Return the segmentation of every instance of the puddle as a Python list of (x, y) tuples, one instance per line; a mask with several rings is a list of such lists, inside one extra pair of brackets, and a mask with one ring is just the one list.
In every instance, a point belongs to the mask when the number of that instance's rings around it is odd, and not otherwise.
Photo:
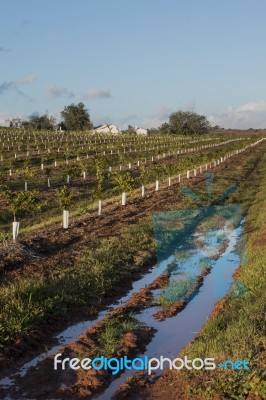
[[(240, 237), (242, 230), (242, 222), (239, 227), (231, 232), (229, 239), (229, 244), (225, 252), (215, 261), (210, 274), (205, 277), (204, 282), (197, 293), (183, 310), (175, 316), (161, 321), (154, 319), (153, 316), (158, 307), (152, 307), (145, 310), (136, 315), (137, 320), (158, 329), (147, 348), (145, 353), (136, 355), (136, 357), (157, 357), (161, 356), (173, 358), (190, 342), (194, 339), (210, 315), (217, 301), (226, 295), (230, 286), (234, 280), (233, 273), (240, 264), (240, 257), (235, 248), (236, 240)], [(122, 383), (133, 375), (132, 371), (127, 370), (110, 384), (103, 394), (93, 397), (98, 400), (110, 400)], [(164, 371), (155, 371), (157, 377)]]

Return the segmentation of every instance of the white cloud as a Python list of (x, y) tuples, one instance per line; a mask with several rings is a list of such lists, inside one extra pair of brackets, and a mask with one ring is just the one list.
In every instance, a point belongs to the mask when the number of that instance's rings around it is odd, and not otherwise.
[(169, 115), (174, 111), (170, 108), (165, 106), (162, 106), (158, 108), (153, 113), (142, 120), (141, 125), (142, 126), (145, 128), (156, 128), (164, 122), (167, 122), (169, 117)]
[(17, 85), (31, 85), (36, 81), (37, 77), (35, 75), (31, 75), (29, 76), (24, 78), (20, 80), (18, 80), (16, 81)]
[(110, 98), (111, 96), (111, 91), (108, 89), (90, 89), (92, 90), (87, 90), (83, 95), (83, 99), (99, 99)]
[(194, 111), (196, 106), (194, 100), (191, 100), (186, 103), (185, 103), (178, 107), (174, 110), (172, 108), (165, 106), (158, 107), (153, 113), (142, 120), (141, 125), (142, 126), (146, 128), (156, 128), (165, 122), (168, 122), (170, 114), (179, 110), (186, 111)]
[(237, 107), (230, 106), (224, 111), (220, 113), (208, 115), (208, 119), (212, 125), (218, 125), (225, 128), (245, 129), (252, 128), (257, 129), (262, 128), (266, 128), (266, 101), (258, 101), (244, 104)]
[(73, 98), (74, 96), (75, 95), (71, 92), (65, 87), (54, 84), (52, 84), (48, 86), (47, 91), (49, 98), (55, 99), (54, 98), (62, 97)]

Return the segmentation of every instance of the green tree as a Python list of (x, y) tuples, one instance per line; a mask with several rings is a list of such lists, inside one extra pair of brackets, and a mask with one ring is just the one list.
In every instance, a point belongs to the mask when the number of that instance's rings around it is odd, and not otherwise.
[(50, 117), (46, 114), (39, 116), (38, 114), (34, 114), (29, 117), (29, 121), (24, 121), (22, 122), (22, 126), (39, 130), (45, 129), (46, 130), (53, 130), (55, 127), (55, 118), (52, 116), (50, 116)]
[(134, 180), (134, 179), (132, 176), (129, 172), (121, 173), (120, 173), (117, 172), (112, 175), (111, 179), (115, 186), (117, 188), (124, 192), (131, 192), (133, 188)]
[(81, 102), (76, 105), (73, 103), (69, 105), (64, 107), (64, 109), (61, 113), (61, 117), (62, 117), (65, 125), (68, 130), (86, 130), (92, 129), (93, 125), (90, 119), (90, 116), (87, 109), (86, 109), (84, 104)]
[(14, 221), (16, 221), (17, 215), (24, 212), (29, 214), (36, 213), (42, 210), (43, 207), (46, 206), (47, 202), (41, 202), (40, 198), (38, 198), (36, 191), (29, 191), (25, 192), (23, 191), (17, 192), (13, 192), (5, 187), (4, 190), (3, 195), (7, 202), (10, 211), (13, 215)]
[(143, 165), (140, 170), (141, 173), (140, 174), (138, 179), (141, 185), (144, 185), (148, 183), (149, 179), (149, 174), (147, 170)]
[(80, 176), (80, 175), (82, 171), (81, 165), (80, 163), (75, 161), (71, 164), (69, 166), (69, 164), (64, 167), (64, 172), (65, 170), (66, 174), (72, 177), (76, 177)]
[(169, 117), (170, 133), (184, 135), (199, 135), (206, 134), (210, 128), (210, 124), (206, 117), (206, 116), (198, 114), (194, 112), (188, 111), (177, 111), (179, 112), (172, 113)]
[(171, 132), (171, 128), (169, 123), (166, 122), (162, 124), (159, 128), (160, 133), (163, 134), (170, 134)]
[(57, 202), (60, 208), (61, 208), (64, 210), (68, 210), (73, 200), (73, 195), (69, 189), (68, 190), (67, 186), (63, 186), (63, 187), (56, 189), (56, 196)]

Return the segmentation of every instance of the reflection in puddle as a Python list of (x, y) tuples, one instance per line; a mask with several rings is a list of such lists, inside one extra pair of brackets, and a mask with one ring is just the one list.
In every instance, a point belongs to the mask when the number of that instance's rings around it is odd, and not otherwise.
[[(227, 293), (230, 286), (234, 280), (232, 276), (237, 267), (240, 265), (240, 256), (236, 251), (236, 239), (240, 238), (243, 226), (243, 220), (237, 229), (232, 230), (229, 237), (228, 247), (224, 253), (216, 260), (212, 261), (212, 269), (210, 274), (205, 277), (203, 285), (198, 292), (187, 305), (184, 310), (179, 313), (174, 317), (159, 321), (153, 318), (155, 308), (151, 307), (141, 312), (135, 316), (139, 321), (158, 329), (149, 345), (146, 348), (146, 352), (142, 354), (136, 355), (136, 357), (142, 357), (146, 356), (151, 357), (165, 356), (173, 359), (187, 344), (193, 340), (208, 318), (212, 311), (216, 302)], [(112, 382), (102, 395), (96, 396), (97, 400), (109, 400), (123, 382), (135, 373), (127, 370)], [(182, 269), (186, 269), (185, 264), (190, 271), (191, 269), (191, 263), (202, 258), (202, 254), (191, 252), (191, 257), (183, 261)], [(171, 275), (170, 280), (177, 276), (173, 262), (170, 269)], [(179, 260), (176, 271), (180, 270)], [(155, 374), (159, 375), (162, 371), (157, 370)], [(155, 294), (160, 294), (158, 290)]]

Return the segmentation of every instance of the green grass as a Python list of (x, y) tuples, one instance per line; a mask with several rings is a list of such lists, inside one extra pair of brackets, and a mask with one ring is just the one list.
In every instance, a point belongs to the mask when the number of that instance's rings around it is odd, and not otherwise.
[(133, 318), (131, 314), (120, 314), (106, 320), (103, 327), (100, 332), (97, 338), (98, 350), (98, 355), (102, 355), (106, 357), (112, 356), (116, 351), (125, 333), (132, 332), (136, 329), (135, 324), (136, 321)]
[(178, 301), (181, 301), (185, 296), (187, 292), (191, 286), (193, 280), (191, 277), (185, 280), (181, 280), (177, 282), (173, 282), (163, 290), (162, 294), (155, 299), (156, 303), (162, 306), (169, 306)]

